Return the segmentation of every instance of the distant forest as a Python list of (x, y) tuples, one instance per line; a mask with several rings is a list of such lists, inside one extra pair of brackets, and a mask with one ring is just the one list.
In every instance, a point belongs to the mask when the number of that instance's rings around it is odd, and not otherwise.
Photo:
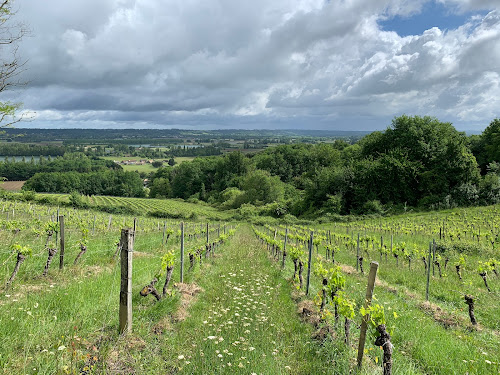
[[(96, 148), (86, 154), (75, 152), (37, 164), (32, 160), (14, 163), (8, 160), (0, 163), (0, 175), (11, 179), (28, 179), (23, 189), (47, 192), (76, 192), (87, 195), (100, 194), (162, 198), (180, 198), (194, 202), (203, 201), (222, 209), (237, 209), (241, 217), (252, 215), (270, 215), (276, 217), (292, 216), (307, 218), (339, 219), (345, 214), (381, 214), (405, 211), (412, 207), (420, 209), (492, 204), (500, 202), (500, 119), (494, 119), (482, 134), (469, 136), (457, 131), (452, 125), (432, 117), (400, 116), (386, 130), (370, 133), (353, 144), (349, 138), (326, 142), (278, 144), (257, 152), (244, 153), (237, 151), (217, 156), (205, 156), (174, 166), (164, 166), (148, 176), (148, 188), (144, 189), (139, 175), (125, 175), (120, 166), (99, 159), (99, 153), (105, 151), (104, 147)], [(203, 148), (181, 148), (181, 152), (201, 152)], [(115, 146), (131, 153), (135, 148), (125, 145)], [(119, 188), (112, 188), (113, 183), (120, 184)], [(148, 152), (155, 152), (155, 148), (150, 148)], [(221, 152), (214, 146), (213, 151)]]
[(198, 158), (189, 163), (184, 163), (174, 168), (161, 168), (154, 174), (150, 187), (150, 197), (175, 197), (194, 200), (199, 199), (226, 208), (239, 208), (243, 216), (259, 213), (280, 217), (289, 214), (302, 217), (333, 216), (343, 214), (379, 214), (402, 211), (410, 207), (435, 208), (499, 203), (500, 199), (500, 120), (494, 120), (481, 135), (466, 136), (451, 125), (430, 117), (402, 116), (394, 119), (391, 126), (384, 132), (377, 131), (366, 136), (353, 145), (341, 140), (332, 143), (279, 145), (250, 156), (237, 152), (214, 158)]
[(0, 140), (29, 143), (34, 142), (59, 142), (70, 145), (104, 144), (108, 143), (123, 144), (141, 144), (162, 145), (177, 144), (189, 141), (208, 143), (217, 142), (223, 139), (243, 140), (253, 139), (264, 140), (269, 143), (275, 143), (286, 142), (293, 138), (300, 142), (314, 142), (323, 139), (334, 138), (342, 138), (354, 142), (370, 132), (358, 131), (301, 130), (239, 130), (235, 129), (203, 131), (199, 130), (159, 129), (38, 129), (14, 129), (5, 129), (5, 133), (0, 136)]

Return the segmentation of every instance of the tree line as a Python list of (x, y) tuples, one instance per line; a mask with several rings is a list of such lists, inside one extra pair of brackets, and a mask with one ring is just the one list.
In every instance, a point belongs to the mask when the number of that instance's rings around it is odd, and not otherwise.
[(62, 172), (78, 172), (82, 173), (110, 169), (122, 169), (122, 167), (116, 164), (111, 161), (88, 157), (82, 153), (67, 153), (62, 156), (54, 158), (41, 156), (35, 159), (35, 157), (18, 161), (7, 158), (3, 161), (0, 161), (0, 176), (8, 180), (27, 180), (39, 173)]
[(401, 116), (394, 119), (386, 130), (371, 133), (352, 146), (341, 139), (332, 143), (280, 145), (250, 156), (235, 152), (220, 157), (196, 159), (173, 168), (160, 168), (153, 176), (150, 187), (150, 196), (170, 198), (199, 199), (224, 208), (239, 208), (241, 212), (262, 212), (276, 216), (291, 214), (302, 217), (325, 215), (379, 213), (402, 210), (409, 207), (440, 208), (462, 205), (492, 204), (500, 202), (500, 120), (494, 120), (481, 135), (468, 137), (454, 128), (451, 123), (441, 122), (437, 118), (414, 116)]

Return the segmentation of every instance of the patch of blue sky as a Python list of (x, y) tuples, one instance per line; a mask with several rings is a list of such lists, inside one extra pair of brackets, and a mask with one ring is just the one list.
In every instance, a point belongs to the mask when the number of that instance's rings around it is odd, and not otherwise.
[(434, 1), (428, 1), (423, 7), (420, 13), (407, 16), (396, 16), (389, 19), (381, 20), (378, 23), (382, 30), (389, 31), (396, 31), (401, 37), (412, 35), (420, 35), (426, 30), (436, 27), (442, 30), (453, 30), (463, 25), (474, 16), (479, 16), (484, 17), (489, 11), (479, 11), (463, 13), (456, 12), (456, 9), (448, 7), (441, 3)]

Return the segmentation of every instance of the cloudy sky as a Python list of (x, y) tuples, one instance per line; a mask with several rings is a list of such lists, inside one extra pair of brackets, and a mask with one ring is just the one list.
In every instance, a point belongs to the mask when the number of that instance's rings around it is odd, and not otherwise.
[(482, 130), (500, 113), (500, 6), (498, 0), (219, 0), (16, 0), (17, 17), (30, 27), (32, 36), (21, 41), (20, 55), (28, 61), (25, 77), (31, 83), (21, 91), (2, 93), (3, 97), (23, 101), (26, 109), (37, 112), (29, 127), (94, 127), (259, 128), (294, 128), (348, 130), (385, 129), (394, 117), (402, 114), (429, 115), (454, 123), (458, 129)]

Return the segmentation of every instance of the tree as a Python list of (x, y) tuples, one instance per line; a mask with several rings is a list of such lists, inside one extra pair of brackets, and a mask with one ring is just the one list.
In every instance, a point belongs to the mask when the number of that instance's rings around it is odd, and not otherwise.
[(256, 205), (260, 205), (275, 202), (282, 201), (284, 197), (284, 185), (281, 181), (278, 176), (271, 176), (268, 171), (257, 170), (250, 172), (242, 179), (241, 188), (245, 193), (238, 199), (238, 206), (244, 203), (251, 203)]
[[(21, 24), (12, 24), (12, 18), (16, 14), (12, 12), (12, 0), (0, 0), (0, 93), (17, 86), (22, 86), (24, 83), (18, 78), (24, 69), (25, 62), (21, 60), (18, 55), (18, 44), (27, 33), (26, 28)], [(21, 107), (21, 103), (15, 103), (8, 101), (0, 101), (0, 128), (6, 127), (22, 120), (26, 116), (23, 113), (19, 114)]]
[[(412, 205), (418, 203), (424, 205), (440, 202), (447, 196), (459, 191), (458, 187), (464, 184), (477, 185), (479, 178), (478, 166), (475, 158), (468, 148), (467, 139), (464, 134), (457, 131), (451, 123), (441, 122), (435, 118), (403, 115), (394, 119), (391, 126), (384, 133), (376, 132), (366, 137), (360, 142), (364, 155), (367, 159), (371, 158), (378, 166), (369, 165), (366, 171), (361, 175), (365, 188), (370, 187), (373, 196), (362, 198), (366, 201), (377, 199), (383, 203), (394, 202), (407, 202)], [(371, 178), (364, 177), (370, 175), (371, 171)]]
[(489, 163), (494, 162), (500, 162), (500, 119), (494, 119), (489, 125), (483, 132), (476, 148), (476, 157), (481, 168), (483, 172), (486, 172), (486, 169)]

